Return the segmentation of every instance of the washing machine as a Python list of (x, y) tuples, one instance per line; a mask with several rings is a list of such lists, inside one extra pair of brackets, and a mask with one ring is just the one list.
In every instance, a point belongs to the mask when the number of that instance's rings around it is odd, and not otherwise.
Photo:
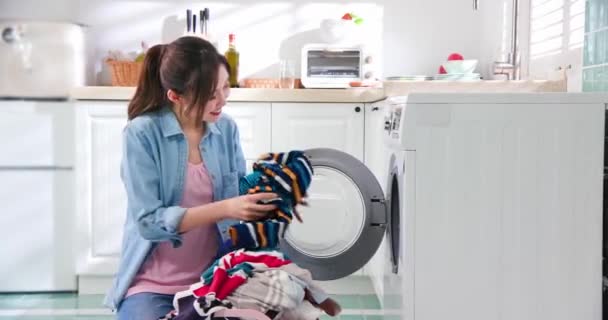
[(480, 320), (495, 319), (601, 319), (602, 205), (604, 117), (608, 96), (564, 93), (546, 94), (502, 93), (425, 94), (421, 93), (387, 99), (382, 142), (388, 145), (387, 180), (385, 190), (369, 168), (351, 155), (332, 149), (307, 149), (315, 172), (309, 193), (309, 206), (302, 208), (303, 223), (292, 223), (281, 246), (292, 261), (311, 271), (316, 280), (330, 280), (345, 277), (358, 270), (374, 256), (383, 241), (387, 244), (381, 295), (384, 310), (389, 314), (409, 320), (454, 319)]

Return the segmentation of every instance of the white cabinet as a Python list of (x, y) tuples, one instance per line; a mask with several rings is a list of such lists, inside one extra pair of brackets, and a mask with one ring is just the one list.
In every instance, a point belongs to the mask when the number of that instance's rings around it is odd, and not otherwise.
[(61, 291), (74, 290), (76, 286), (76, 278), (74, 269), (73, 242), (72, 235), (74, 214), (73, 157), (73, 116), (71, 102), (27, 101), (0, 101), (0, 196), (2, 212), (0, 216), (0, 223), (4, 228), (3, 244), (0, 248), (0, 292), (47, 291)]
[(94, 101), (83, 101), (76, 104), (76, 122), (77, 126), (76, 143), (77, 148), (76, 163), (78, 197), (76, 202), (78, 227), (76, 228), (78, 240), (77, 274), (82, 275), (112, 275), (117, 268), (126, 212), (126, 197), (120, 175), (120, 163), (122, 155), (122, 131), (127, 121), (127, 101), (102, 102)]
[[(76, 104), (76, 144), (77, 148), (76, 163), (77, 189), (79, 193), (76, 201), (77, 213), (77, 237), (78, 249), (76, 270), (81, 279), (81, 292), (99, 292), (103, 289), (82, 288), (82, 283), (89, 284), (95, 283), (90, 277), (114, 275), (119, 262), (123, 228), (126, 212), (127, 200), (120, 174), (120, 165), (122, 157), (122, 132), (127, 122), (127, 101), (81, 101)], [(249, 164), (262, 153), (270, 150), (270, 103), (231, 103), (223, 110), (234, 118), (238, 125), (244, 153)]]
[(239, 131), (241, 144), (245, 158), (247, 161), (247, 169), (250, 173), (252, 163), (262, 154), (270, 151), (271, 147), (271, 107), (270, 103), (231, 102), (224, 107), (223, 111), (231, 116), (237, 124)]
[[(78, 214), (76, 231), (78, 243), (77, 270), (80, 292), (103, 292), (107, 288), (109, 277), (117, 271), (126, 211), (126, 196), (120, 176), (120, 164), (122, 157), (122, 131), (127, 122), (127, 101), (78, 101), (76, 105), (76, 177), (78, 194), (76, 204)], [(247, 163), (247, 170), (251, 171), (251, 163), (265, 152), (325, 147), (344, 151), (363, 161), (365, 157), (363, 140), (364, 136), (365, 112), (363, 104), (351, 103), (328, 104), (322, 103), (277, 103), (231, 102), (222, 110), (233, 118), (238, 125), (242, 147)], [(102, 283), (98, 282), (100, 278), (106, 279)]]
[(364, 111), (364, 105), (360, 103), (272, 103), (272, 151), (277, 152), (298, 149), (302, 150), (312, 148), (331, 148), (348, 153), (363, 161)]

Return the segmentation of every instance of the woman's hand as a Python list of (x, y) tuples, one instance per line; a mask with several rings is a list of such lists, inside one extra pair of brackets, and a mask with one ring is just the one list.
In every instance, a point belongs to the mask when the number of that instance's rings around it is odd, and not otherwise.
[(260, 219), (267, 215), (269, 211), (276, 209), (276, 205), (260, 204), (257, 202), (262, 202), (274, 199), (278, 197), (276, 193), (262, 192), (264, 193), (249, 194), (224, 200), (225, 204), (227, 218), (248, 221), (252, 221)]

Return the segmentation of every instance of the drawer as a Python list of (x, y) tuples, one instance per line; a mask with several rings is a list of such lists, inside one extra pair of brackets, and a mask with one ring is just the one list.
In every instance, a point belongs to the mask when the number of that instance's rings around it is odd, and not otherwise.
[(25, 167), (38, 166), (51, 167), (55, 166), (64, 167), (72, 167), (74, 162), (74, 131), (73, 110), (71, 102), (44, 102), (22, 101), (0, 101), (0, 167)]

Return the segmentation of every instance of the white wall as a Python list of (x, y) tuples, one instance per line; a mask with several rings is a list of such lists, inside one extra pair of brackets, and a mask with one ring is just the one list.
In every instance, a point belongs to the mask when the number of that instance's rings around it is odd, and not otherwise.
[(228, 33), (235, 32), (237, 40), (237, 48), (241, 54), (240, 77), (278, 77), (278, 60), (288, 58), (299, 61), (300, 49), (304, 43), (320, 42), (319, 25), (322, 18), (339, 18), (345, 11), (352, 11), (363, 16), (365, 21), (357, 38), (371, 46), (375, 52), (381, 52), (382, 16), (382, 7), (373, 3), (359, 3), (347, 5), (336, 2), (315, 3), (300, 1), (291, 1), (257, 2), (253, 4), (248, 1), (197, 3), (178, 3), (155, 1), (98, 1), (92, 4), (82, 5), (80, 18), (91, 25), (88, 37), (94, 44), (89, 55), (95, 63), (94, 69), (89, 72), (99, 73), (103, 66), (101, 61), (109, 49), (121, 48), (131, 50), (137, 49), (142, 39), (150, 44), (170, 42), (183, 34), (186, 26), (185, 13), (188, 7), (196, 13), (205, 7), (209, 7), (211, 11), (209, 30), (218, 42), (218, 48), (222, 53), (227, 47)]
[(75, 1), (73, 0), (21, 0), (17, 1), (13, 0), (0, 0), (0, 19), (11, 19), (15, 18), (20, 19), (30, 19), (54, 21), (75, 21), (77, 16), (77, 6), (74, 5)]
[(436, 74), (440, 65), (450, 53), (455, 52), (461, 53), (467, 59), (478, 59), (480, 55), (481, 16), (482, 12), (473, 10), (473, 0), (388, 0), (383, 2), (385, 14), (383, 38), (384, 42), (385, 72), (386, 76), (409, 74)]
[(364, 17), (366, 22), (357, 38), (370, 45), (377, 55), (376, 60), (381, 66), (383, 76), (414, 74), (435, 74), (440, 64), (451, 52), (459, 52), (467, 58), (481, 60), (478, 69), (483, 75), (487, 75), (489, 61), (494, 59), (496, 43), (501, 40), (500, 6), (495, 5), (499, 0), (480, 0), (480, 10), (473, 11), (473, 0), (411, 0), (343, 1), (337, 0), (315, 1), (274, 1), (270, 0), (253, 2), (246, 0), (207, 2), (157, 0), (141, 1), (84, 0), (30, 1), (23, 2), (0, 0), (0, 18), (11, 17), (45, 19), (63, 19), (87, 24), (88, 56), (87, 84), (107, 84), (109, 78), (103, 60), (109, 49), (136, 50), (142, 40), (152, 44), (171, 41), (181, 35), (184, 29), (186, 7), (197, 11), (205, 7), (211, 8), (210, 30), (219, 41), (219, 50), (224, 51), (227, 45), (227, 34), (234, 31), (237, 36), (237, 46), (241, 54), (241, 77), (276, 77), (278, 72), (277, 64), (280, 58), (298, 58), (300, 48), (304, 43), (320, 41), (318, 26), (323, 18), (338, 18), (345, 12), (351, 11)]

